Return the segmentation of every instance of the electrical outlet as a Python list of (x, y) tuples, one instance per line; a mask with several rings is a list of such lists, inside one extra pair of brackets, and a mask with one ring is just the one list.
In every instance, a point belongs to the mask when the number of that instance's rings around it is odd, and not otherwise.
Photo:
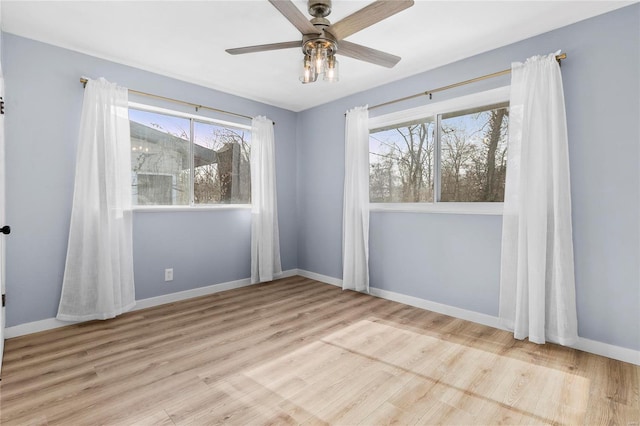
[(173, 281), (173, 268), (168, 268), (170, 269), (165, 269), (165, 281)]

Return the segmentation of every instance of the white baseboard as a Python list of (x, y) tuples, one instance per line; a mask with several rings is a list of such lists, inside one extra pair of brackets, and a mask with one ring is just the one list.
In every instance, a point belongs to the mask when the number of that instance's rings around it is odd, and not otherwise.
[[(138, 300), (137, 299), (135, 307), (130, 311), (135, 311), (165, 304), (220, 292), (252, 285), (249, 278), (216, 284), (154, 297)], [(66, 326), (74, 324), (74, 322), (62, 321), (55, 318), (49, 318), (42, 320), (36, 321), (5, 328), (4, 332), (5, 338), (12, 338)], [(294, 276), (298, 274), (297, 269), (291, 269), (276, 275), (276, 279)]]
[(298, 269), (291, 269), (282, 272), (278, 274), (275, 274), (275, 279), (287, 278), (299, 275), (298, 273)]
[(501, 325), (497, 317), (460, 308), (431, 301), (386, 290), (370, 287), (370, 293), (371, 295), (393, 301), (438, 313), (499, 329), (505, 329)]
[(610, 358), (626, 362), (640, 366), (640, 351), (613, 345), (580, 337), (578, 337), (578, 342), (574, 345), (570, 346), (576, 349)]
[[(499, 329), (506, 330), (506, 328), (502, 326), (498, 317), (464, 309), (394, 292), (377, 288), (371, 287), (370, 294), (374, 296), (446, 315)], [(640, 351), (579, 337), (578, 342), (570, 347), (587, 352), (626, 362), (640, 366)], [(305, 277), (326, 283), (342, 287), (342, 280), (299, 269), (297, 274)]]
[(316, 280), (324, 283), (329, 284), (340, 287), (342, 287), (342, 279), (335, 278), (328, 276), (308, 271), (300, 269), (298, 269), (297, 274), (306, 278)]
[(58, 320), (55, 317), (41, 320), (25, 323), (5, 328), (4, 333), (4, 337), (8, 339), (25, 335), (62, 327), (74, 324), (73, 322), (66, 322)]
[(144, 299), (136, 301), (136, 305), (131, 311), (135, 311), (161, 305), (211, 294), (219, 292), (243, 287), (251, 285), (251, 282), (249, 278), (197, 288), (163, 295)]

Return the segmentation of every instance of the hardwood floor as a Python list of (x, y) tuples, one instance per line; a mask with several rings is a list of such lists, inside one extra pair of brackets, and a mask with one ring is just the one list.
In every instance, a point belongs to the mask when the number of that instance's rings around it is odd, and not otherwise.
[(510, 333), (362, 294), (349, 292), (299, 276), (125, 314), (113, 320), (91, 322), (7, 340), (0, 386), (0, 422), (4, 424), (116, 425), (259, 424), (595, 424), (639, 425), (640, 421), (640, 367), (551, 344), (542, 346), (514, 340)]

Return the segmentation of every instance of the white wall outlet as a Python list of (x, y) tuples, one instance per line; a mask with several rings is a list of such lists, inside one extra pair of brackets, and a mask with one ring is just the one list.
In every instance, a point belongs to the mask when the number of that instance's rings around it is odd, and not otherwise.
[(173, 281), (173, 268), (167, 268), (169, 269), (165, 269), (165, 281)]

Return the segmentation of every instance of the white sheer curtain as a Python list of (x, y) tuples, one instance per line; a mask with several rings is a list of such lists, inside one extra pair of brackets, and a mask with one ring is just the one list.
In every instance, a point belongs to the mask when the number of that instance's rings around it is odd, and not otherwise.
[(75, 183), (66, 263), (61, 297), (57, 318), (66, 321), (80, 321), (111, 318), (132, 308), (135, 304), (132, 244), (131, 181), (131, 155), (128, 113), (128, 91), (102, 79), (88, 81), (85, 89), (76, 162)]
[(369, 138), (368, 119), (368, 106), (353, 108), (346, 113), (345, 144), (345, 169), (343, 215), (343, 289), (347, 289), (365, 292), (369, 292), (369, 276), (368, 263), (369, 249), (368, 245), (369, 235), (369, 157), (368, 142)]
[(559, 65), (554, 54), (529, 58), (524, 64), (515, 62), (512, 66), (508, 154), (502, 238), (500, 305), (500, 317), (503, 324), (514, 331), (514, 338), (540, 343), (550, 340), (565, 345), (577, 342), (577, 319), (576, 314), (569, 169), (567, 132), (562, 81)]
[(252, 120), (251, 148), (250, 166), (251, 171), (252, 224), (251, 229), (251, 283), (270, 281), (273, 280), (275, 275), (282, 272), (281, 267), (277, 205), (276, 180), (275, 149), (273, 122), (262, 115)]

